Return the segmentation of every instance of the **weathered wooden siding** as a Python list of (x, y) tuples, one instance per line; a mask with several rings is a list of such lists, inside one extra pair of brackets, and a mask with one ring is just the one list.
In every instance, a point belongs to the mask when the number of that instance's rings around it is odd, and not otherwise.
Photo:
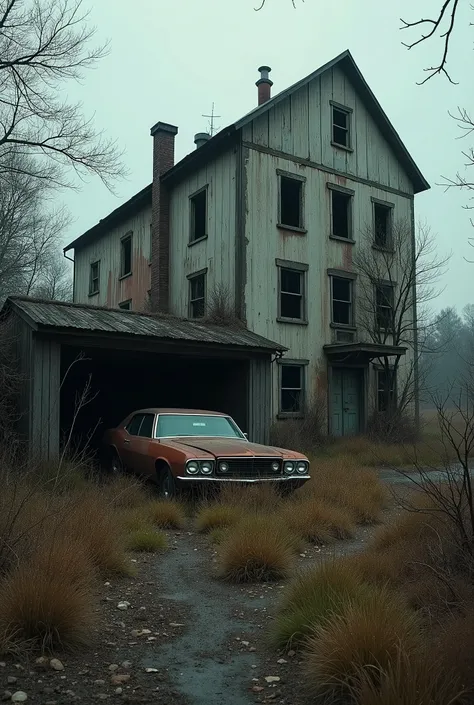
[(270, 414), (272, 399), (272, 366), (268, 359), (252, 359), (249, 364), (248, 399), (248, 416), (249, 420), (248, 431), (249, 439), (254, 442), (269, 444), (271, 414)]
[(51, 458), (59, 453), (60, 403), (61, 346), (57, 342), (34, 335), (32, 353), (32, 375), (30, 379), (30, 430), (29, 434), (31, 454), (47, 458)]
[[(147, 207), (119, 226), (102, 235), (95, 243), (75, 251), (75, 264), (74, 301), (78, 303), (88, 303), (94, 305), (117, 307), (119, 303), (132, 299), (132, 310), (143, 310), (146, 304), (150, 287), (150, 245), (151, 207)], [(133, 232), (132, 274), (120, 280), (121, 252), (120, 240), (129, 232)], [(98, 294), (89, 296), (90, 265), (100, 259), (100, 289)]]
[[(307, 369), (308, 394), (315, 394), (325, 376), (326, 362), (322, 346), (334, 342), (331, 325), (329, 268), (353, 271), (353, 255), (361, 239), (365, 238), (372, 222), (372, 197), (394, 202), (394, 219), (410, 223), (411, 199), (368, 186), (351, 179), (338, 177), (323, 171), (250, 149), (246, 154), (247, 211), (246, 228), (247, 252), (247, 275), (245, 289), (247, 323), (250, 330), (290, 348), (285, 356), (292, 359), (310, 360)], [(278, 275), (276, 258), (308, 265), (306, 280), (307, 325), (278, 322)], [(278, 205), (278, 169), (306, 177), (304, 223), (307, 233), (301, 234), (277, 227)], [(353, 230), (355, 245), (330, 239), (330, 190), (327, 183), (339, 184), (354, 191), (353, 204)], [(275, 370), (273, 377), (273, 412), (277, 414), (278, 398), (278, 376)], [(357, 316), (357, 299), (354, 308)]]
[[(180, 183), (172, 192), (170, 208), (170, 260), (171, 264), (170, 279), (170, 292), (171, 312), (180, 316), (188, 316), (189, 290), (188, 276), (207, 267), (207, 299), (216, 285), (223, 285), (228, 289), (230, 306), (234, 304), (235, 267), (236, 180), (237, 158), (235, 150), (227, 152)], [(207, 184), (208, 237), (189, 246), (190, 228), (190, 196)]]
[[(322, 166), (378, 183), (406, 193), (413, 193), (413, 186), (394, 153), (387, 143), (350, 82), (340, 68), (334, 67), (302, 88), (244, 128), (244, 141), (311, 161)], [(331, 100), (352, 109), (352, 151), (334, 148), (331, 144)]]

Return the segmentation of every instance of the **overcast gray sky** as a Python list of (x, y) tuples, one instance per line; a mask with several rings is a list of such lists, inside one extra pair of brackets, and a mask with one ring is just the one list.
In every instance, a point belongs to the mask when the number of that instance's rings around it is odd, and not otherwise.
[(122, 145), (130, 177), (117, 185), (118, 196), (111, 195), (97, 179), (87, 184), (78, 192), (63, 195), (74, 219), (66, 240), (75, 238), (151, 181), (152, 143), (148, 129), (159, 120), (175, 124), (180, 128), (176, 143), (178, 160), (194, 149), (193, 135), (208, 128), (203, 113), (209, 113), (214, 100), (218, 127), (225, 127), (256, 106), (258, 67), (263, 64), (271, 65), (274, 95), (348, 48), (369, 84), (432, 188), (415, 199), (417, 218), (429, 224), (437, 236), (440, 252), (454, 251), (444, 283), (446, 289), (434, 307), (452, 305), (459, 307), (474, 300), (474, 266), (464, 259), (474, 259), (474, 250), (468, 246), (468, 238), (473, 235), (469, 211), (463, 209), (471, 194), (452, 189), (445, 194), (441, 176), (454, 177), (466, 161), (460, 152), (474, 142), (474, 136), (459, 141), (460, 130), (448, 114), (460, 105), (474, 112), (472, 85), (474, 27), (468, 27), (474, 16), (466, 2), (454, 38), (448, 66), (459, 85), (453, 85), (439, 76), (420, 87), (415, 83), (425, 77), (422, 69), (438, 60), (442, 42), (408, 51), (400, 42), (416, 36), (417, 29), (400, 32), (400, 17), (410, 20), (431, 16), (442, 0), (390, 3), (379, 0), (296, 0), (296, 10), (289, 0), (268, 0), (262, 12), (253, 11), (259, 0), (95, 0), (90, 18), (98, 28), (98, 40), (111, 39), (111, 52), (94, 71), (87, 73), (82, 86), (70, 86), (70, 99), (82, 99), (86, 113), (94, 112), (97, 126), (102, 127)]

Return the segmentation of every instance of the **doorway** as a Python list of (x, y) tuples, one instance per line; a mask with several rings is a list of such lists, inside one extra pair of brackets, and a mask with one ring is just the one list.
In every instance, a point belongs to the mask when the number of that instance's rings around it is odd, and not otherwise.
[(361, 425), (361, 406), (362, 375), (360, 369), (336, 367), (332, 367), (332, 371), (330, 401), (331, 399), (331, 434), (334, 436), (349, 436), (359, 434)]

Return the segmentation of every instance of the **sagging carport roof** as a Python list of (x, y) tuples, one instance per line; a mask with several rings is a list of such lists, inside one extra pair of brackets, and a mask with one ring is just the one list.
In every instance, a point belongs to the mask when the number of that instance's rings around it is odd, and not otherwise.
[(224, 348), (243, 349), (270, 353), (287, 351), (285, 347), (256, 334), (239, 325), (228, 327), (195, 320), (182, 319), (169, 315), (160, 315), (143, 313), (79, 304), (41, 300), (27, 297), (12, 296), (7, 299), (0, 314), (1, 317), (7, 316), (10, 311), (17, 311), (34, 329), (44, 331), (78, 331), (103, 334), (109, 336), (117, 335), (205, 345), (216, 345)]

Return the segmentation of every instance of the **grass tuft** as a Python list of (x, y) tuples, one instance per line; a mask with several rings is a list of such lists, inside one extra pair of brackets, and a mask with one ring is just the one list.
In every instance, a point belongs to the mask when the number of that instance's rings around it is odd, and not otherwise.
[(354, 685), (361, 667), (369, 673), (374, 673), (374, 669), (386, 669), (396, 662), (398, 652), (401, 647), (408, 653), (415, 654), (421, 650), (423, 640), (419, 621), (416, 616), (407, 606), (401, 597), (385, 588), (372, 588), (363, 599), (347, 602), (340, 614), (332, 616), (325, 622), (315, 627), (311, 636), (305, 644), (305, 675), (308, 691), (315, 697), (321, 693), (334, 694)]
[(244, 518), (237, 524), (219, 547), (218, 568), (218, 573), (220, 577), (226, 580), (239, 583), (244, 582), (271, 581), (287, 577), (293, 562), (293, 556), (298, 545), (298, 541), (278, 517), (269, 515), (251, 515)]
[(208, 532), (208, 536), (212, 544), (219, 545), (229, 536), (229, 529), (225, 527), (217, 527)]
[(11, 646), (28, 643), (43, 650), (51, 651), (58, 648), (70, 648), (89, 644), (95, 621), (95, 590), (94, 569), (86, 549), (79, 542), (64, 536), (51, 542), (43, 541), (37, 545), (34, 555), (9, 572), (0, 584), (0, 633)]
[(147, 513), (151, 521), (160, 528), (167, 529), (182, 529), (186, 522), (186, 516), (183, 508), (178, 502), (166, 500), (160, 500), (149, 503), (147, 507)]
[(128, 537), (128, 546), (131, 551), (153, 553), (166, 548), (167, 544), (166, 536), (162, 532), (157, 532), (153, 526), (143, 527), (133, 530)]
[(198, 531), (205, 532), (213, 530), (226, 528), (236, 524), (243, 517), (243, 510), (239, 507), (231, 505), (227, 505), (220, 502), (218, 503), (203, 506), (198, 512), (196, 519), (196, 527)]
[(284, 516), (291, 529), (305, 539), (317, 543), (327, 543), (334, 539), (345, 539), (353, 536), (354, 526), (352, 519), (347, 510), (326, 504), (316, 497), (310, 497), (301, 501), (289, 502), (284, 506)]
[(223, 504), (243, 508), (245, 511), (254, 512), (272, 513), (278, 510), (283, 501), (282, 497), (277, 488), (269, 483), (263, 483), (249, 486), (234, 484), (228, 484), (221, 488), (220, 493), (220, 502)]
[(316, 568), (303, 572), (289, 584), (283, 595), (279, 610), (270, 632), (270, 641), (273, 646), (280, 648), (291, 648), (304, 641), (311, 632), (315, 625), (319, 624), (329, 617), (340, 613), (349, 600), (355, 601), (366, 596), (370, 588), (362, 582), (362, 578), (356, 566), (346, 564), (341, 561), (328, 561), (322, 563)]

